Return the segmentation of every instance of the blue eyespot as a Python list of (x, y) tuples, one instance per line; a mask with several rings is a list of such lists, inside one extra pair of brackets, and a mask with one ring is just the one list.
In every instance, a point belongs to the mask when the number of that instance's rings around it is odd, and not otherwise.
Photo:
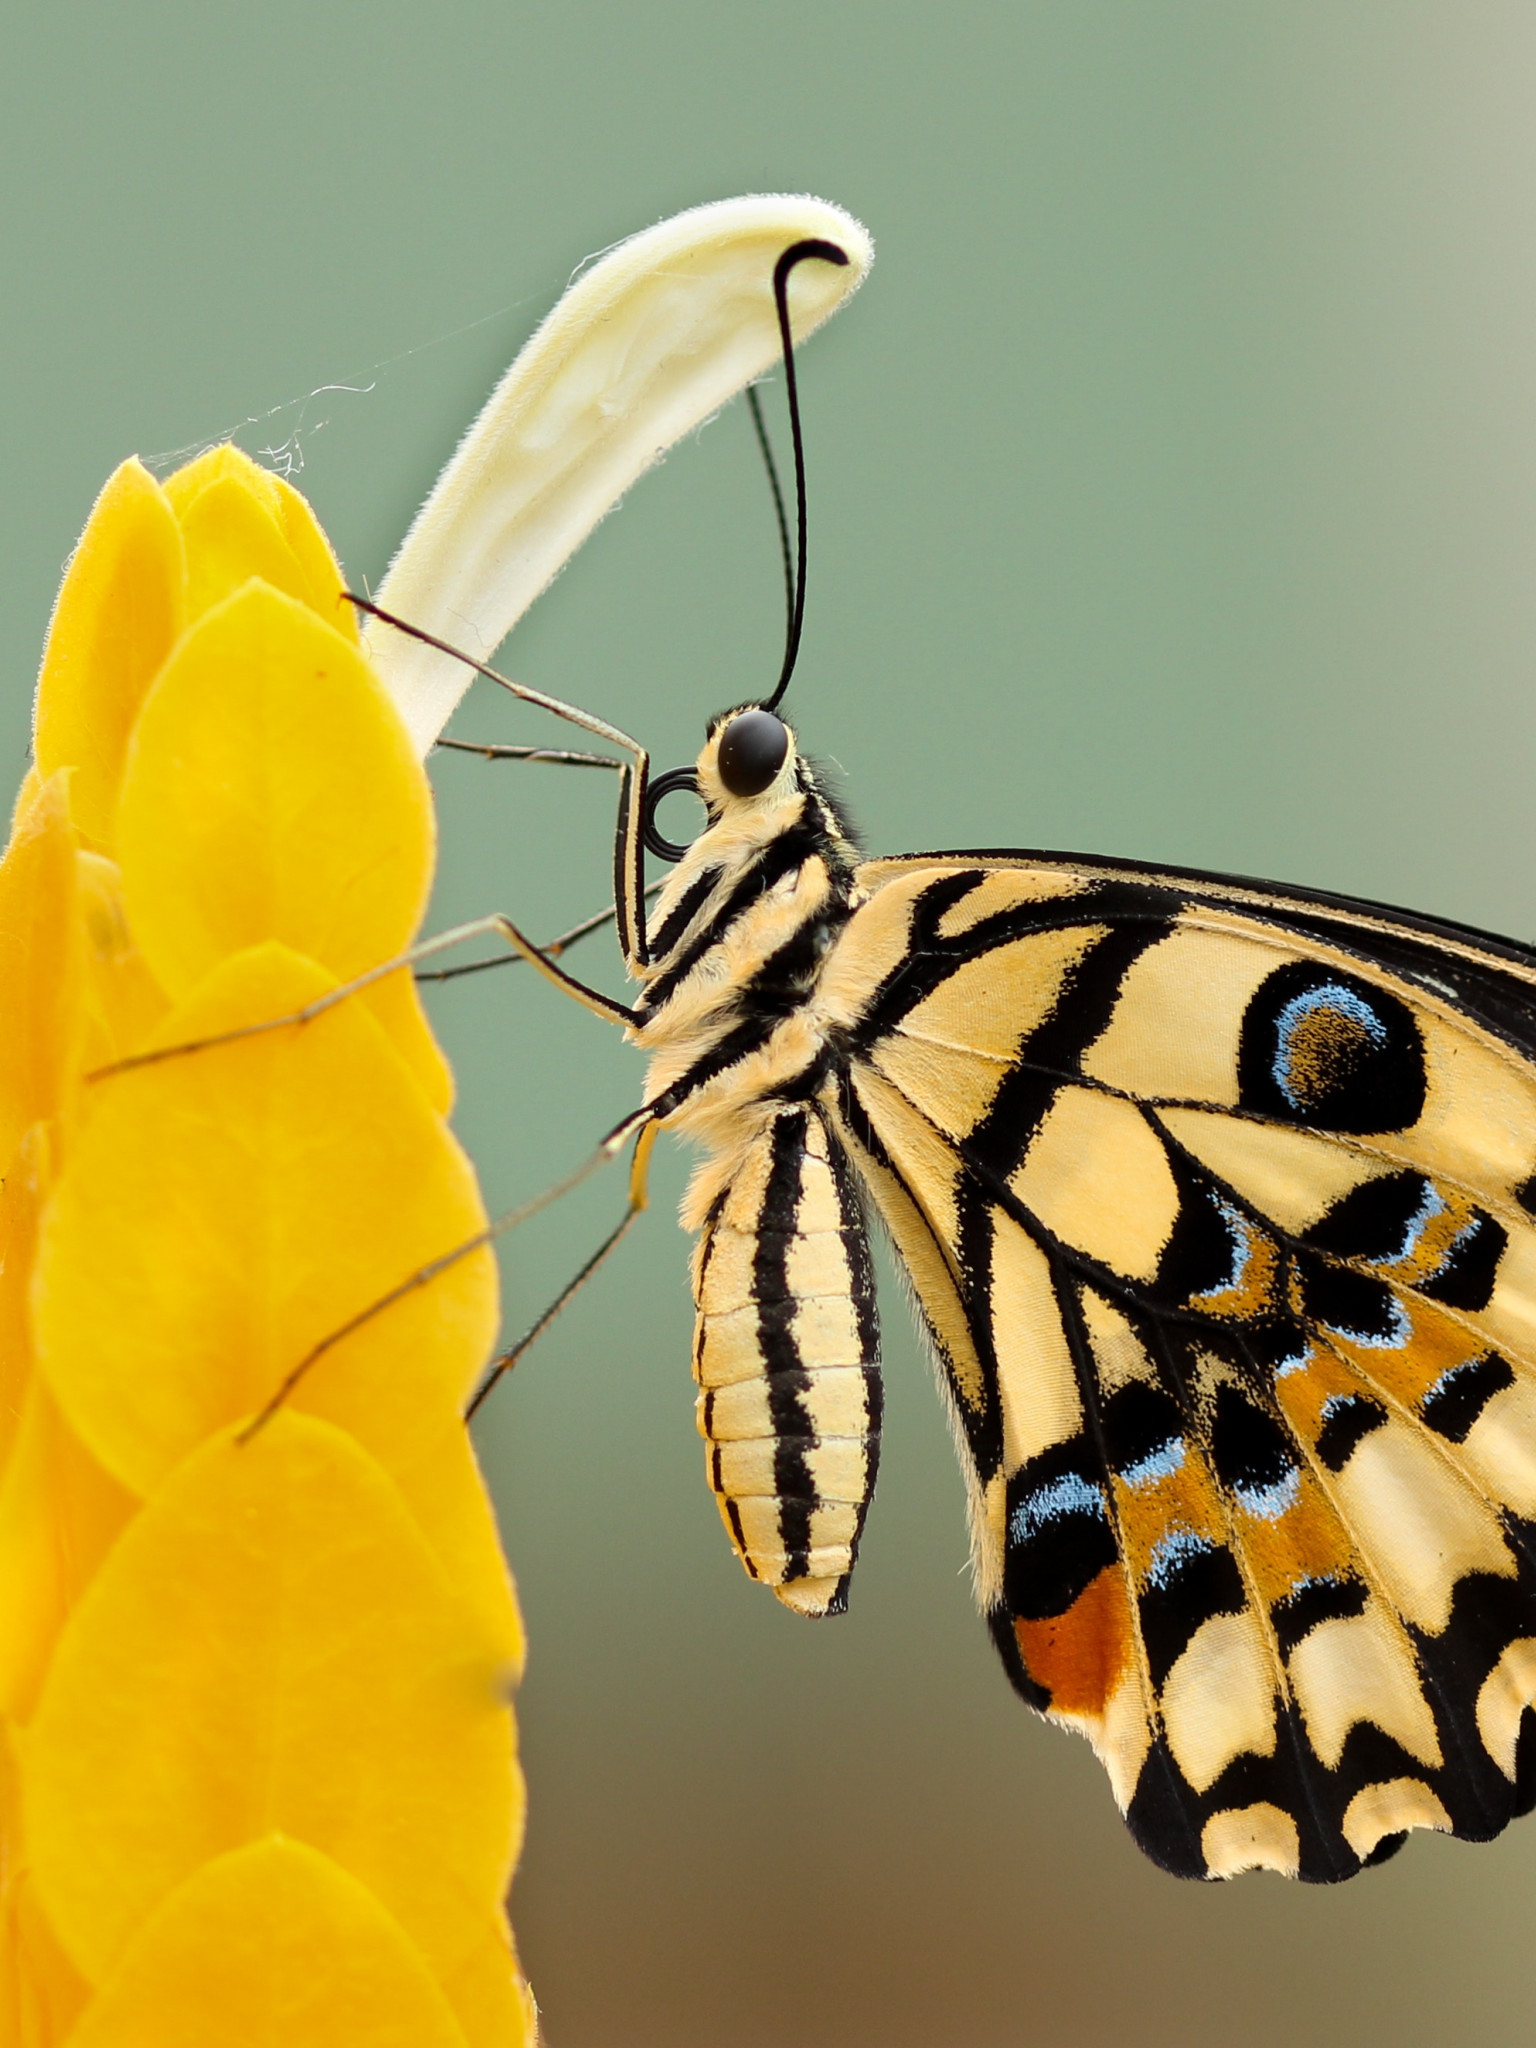
[[(1319, 1093), (1319, 1067), (1343, 1062), (1350, 1023), (1359, 1029), (1371, 1046), (1379, 1048), (1387, 1044), (1386, 1028), (1370, 1004), (1341, 982), (1327, 982), (1303, 991), (1284, 1005), (1276, 1021), (1276, 1047), (1273, 1068), (1276, 1084), (1297, 1113), (1306, 1113)], [(1308, 1040), (1320, 1037), (1327, 1051), (1314, 1050)]]
[(1406, 1129), (1422, 1114), (1428, 1083), (1422, 1035), (1410, 1006), (1395, 994), (1351, 975), (1296, 959), (1271, 972), (1250, 998), (1240, 1032), (1238, 1063), (1239, 1096), (1242, 1107), (1305, 1126), (1356, 1134)]

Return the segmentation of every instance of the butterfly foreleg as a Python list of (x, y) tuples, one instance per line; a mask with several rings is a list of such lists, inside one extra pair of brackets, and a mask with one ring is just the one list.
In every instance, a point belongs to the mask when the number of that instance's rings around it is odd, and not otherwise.
[[(429, 632), (399, 618), (365, 598), (347, 592), (355, 608), (466, 665), (512, 695), (620, 748), (629, 759), (618, 763), (620, 786), (614, 853), (614, 898), (619, 941), (629, 970), (637, 975), (649, 962), (644, 915), (644, 820), (649, 771), (649, 754), (637, 741), (612, 724), (550, 695), (515, 681)], [(534, 757), (551, 758), (548, 750), (535, 750)], [(607, 764), (606, 757), (591, 756), (589, 762)]]
[(468, 741), (440, 736), (434, 743), (437, 749), (469, 753), (488, 760), (517, 760), (529, 763), (603, 768), (615, 771), (622, 770), (624, 763), (616, 757), (575, 750)]

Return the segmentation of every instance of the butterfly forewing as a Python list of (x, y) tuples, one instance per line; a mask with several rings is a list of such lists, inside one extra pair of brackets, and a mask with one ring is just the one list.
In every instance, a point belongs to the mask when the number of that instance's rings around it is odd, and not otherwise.
[(1343, 900), (1056, 857), (923, 856), (861, 868), (864, 900), (831, 949), (816, 1001), (848, 1047), (832, 1126), (891, 1232), (924, 1311), (968, 1465), (979, 1585), (1005, 1662), (1026, 1699), (1092, 1738), (1143, 1848), (1182, 1875), (1222, 1875), (1259, 1864), (1318, 1880), (1345, 1878), (1419, 1826), (1486, 1838), (1532, 1801), (1531, 1766), (1520, 1739), (1536, 1678), (1536, 1235), (1527, 1204), (1536, 1167), (1536, 960), (1508, 943)]

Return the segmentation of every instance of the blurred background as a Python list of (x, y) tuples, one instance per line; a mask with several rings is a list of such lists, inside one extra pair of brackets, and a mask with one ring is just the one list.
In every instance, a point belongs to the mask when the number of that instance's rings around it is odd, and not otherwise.
[[(454, 439), (582, 258), (683, 205), (753, 189), (813, 190), (865, 218), (880, 250), (871, 282), (801, 359), (813, 502), (809, 618), (794, 706), (808, 748), (837, 764), (872, 850), (1019, 844), (1122, 854), (1326, 885), (1536, 937), (1536, 14), (1524, 0), (948, 0), (557, 0), (138, 1), (132, 8), (22, 0), (0, 30), (0, 210), (4, 216), (0, 780), (21, 775), (34, 668), (59, 572), (101, 480), (134, 449), (162, 471), (226, 433), (308, 492), (354, 577), (376, 579)], [(1252, 1875), (1220, 1889), (1181, 1885), (1141, 1861), (1086, 1746), (1037, 1722), (1011, 1696), (969, 1602), (961, 1492), (941, 1416), (894, 1284), (887, 1287), (889, 1418), (884, 1468), (848, 1619), (812, 1627), (744, 1580), (716, 1520), (693, 1427), (684, 1241), (670, 1219), (685, 1167), (663, 1158), (656, 1210), (492, 1405), (481, 1432), (532, 1634), (522, 1709), (532, 1817), (513, 1913), (553, 2048), (1065, 2048), (1458, 2042), (1528, 2030), (1536, 1821), (1483, 1848), (1416, 1836), (1397, 1861), (1337, 1892)], [(512, 637), (507, 665), (643, 735), (661, 767), (691, 759), (706, 714), (772, 681), (783, 627), (771, 505), (739, 402), (636, 489)], [(433, 1006), (463, 1084), (459, 1124), (497, 1209), (553, 1180), (638, 1098), (639, 1062), (605, 1026), (520, 971), (449, 985)], [(609, 781), (443, 757), (440, 923), (500, 906), (543, 936), (607, 901)], [(515, 1333), (585, 1258), (623, 1200), (615, 1174), (505, 1244), (507, 1323)], [(556, 738), (533, 714), (473, 694), (453, 728), (464, 736)], [(584, 971), (618, 986), (611, 945), (592, 940)]]

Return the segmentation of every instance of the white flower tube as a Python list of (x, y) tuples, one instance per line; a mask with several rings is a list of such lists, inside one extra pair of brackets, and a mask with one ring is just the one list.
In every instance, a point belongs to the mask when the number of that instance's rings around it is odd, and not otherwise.
[[(789, 307), (796, 341), (822, 323), (860, 284), (874, 255), (868, 231), (841, 209), (809, 196), (756, 195), (696, 207), (620, 243), (573, 283), (515, 360), (430, 493), (376, 596), (385, 609), (482, 659), (489, 655), (593, 528), (647, 468), (777, 359), (780, 346), (772, 295), (773, 265), (790, 244), (809, 237), (833, 241), (848, 254), (848, 266), (803, 262), (789, 276)], [(367, 633), (368, 649), (421, 751), (429, 749), (473, 677), (464, 664), (376, 622)]]

